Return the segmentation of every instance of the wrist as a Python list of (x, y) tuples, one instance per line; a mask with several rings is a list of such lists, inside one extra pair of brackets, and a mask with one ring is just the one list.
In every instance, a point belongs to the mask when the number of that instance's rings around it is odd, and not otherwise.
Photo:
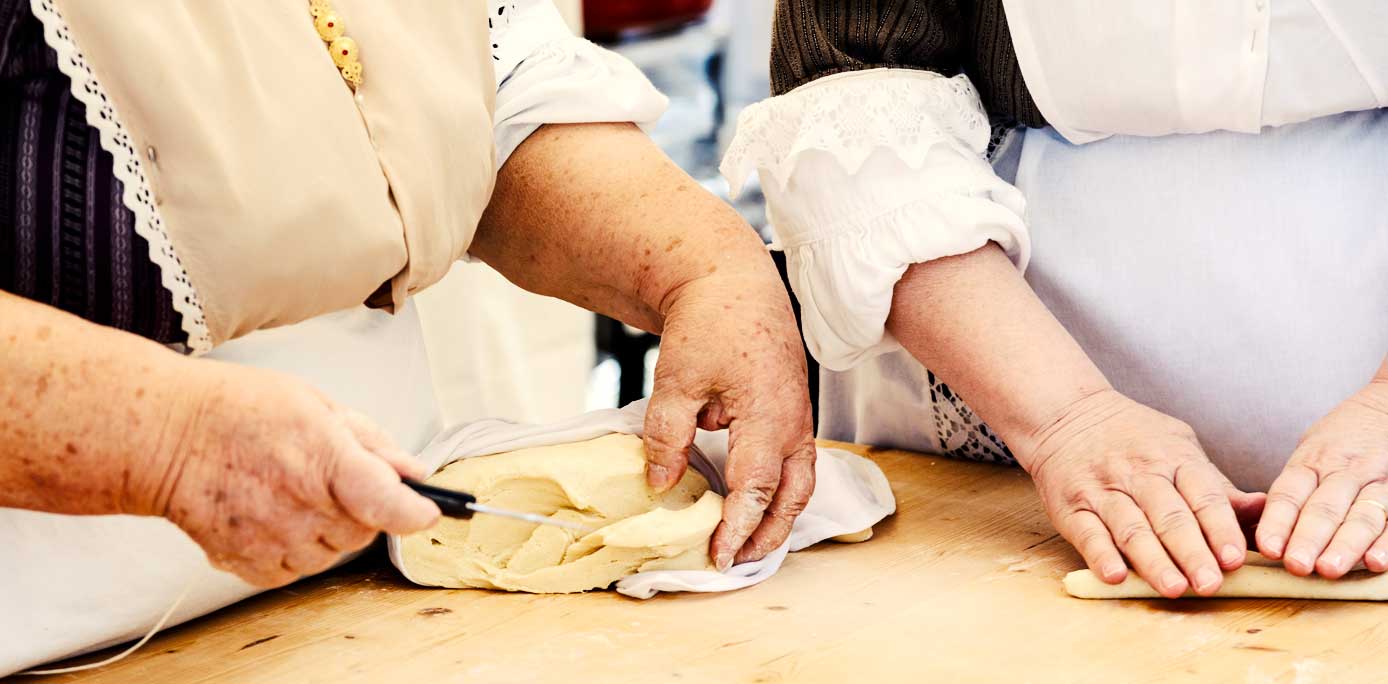
[(780, 278), (761, 238), (740, 217), (731, 225), (725, 226), (707, 240), (699, 239), (700, 245), (692, 248), (667, 265), (669, 277), (659, 286), (642, 292), (642, 299), (658, 317), (662, 327), (666, 318), (682, 301), (694, 296), (720, 296), (730, 306), (747, 299), (747, 294), (765, 291), (769, 286), (779, 293), (784, 291)]
[(121, 512), (130, 515), (167, 516), (170, 501), (193, 447), (193, 443), (205, 427), (199, 424), (222, 385), (217, 362), (177, 356), (164, 360), (151, 370), (151, 385), (160, 389), (146, 396), (146, 401), (163, 405), (164, 410), (150, 414), (154, 422), (142, 434), (140, 447), (127, 452), (120, 501)]
[(1045, 408), (1037, 407), (1034, 413), (1036, 418), (1020, 424), (1011, 430), (1005, 428), (997, 431), (1008, 445), (1021, 466), (1030, 473), (1034, 473), (1049, 456), (1060, 448), (1073, 436), (1114, 414), (1130, 401), (1105, 381), (1101, 386), (1071, 388), (1064, 399), (1058, 397)]

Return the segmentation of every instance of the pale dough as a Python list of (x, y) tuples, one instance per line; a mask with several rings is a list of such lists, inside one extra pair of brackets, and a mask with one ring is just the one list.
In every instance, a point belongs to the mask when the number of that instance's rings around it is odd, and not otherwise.
[[(1280, 598), (1377, 601), (1388, 600), (1388, 575), (1362, 570), (1354, 570), (1340, 579), (1332, 580), (1316, 576), (1300, 577), (1291, 574), (1277, 562), (1250, 551), (1246, 564), (1238, 570), (1226, 574), (1222, 585), (1212, 598)], [(1063, 580), (1065, 589), (1071, 596), (1084, 599), (1112, 599), (1163, 598), (1134, 572), (1118, 585), (1107, 585), (1088, 569), (1068, 573)], [(1182, 598), (1202, 598), (1193, 592), (1187, 592)]]
[(722, 497), (711, 491), (705, 478), (690, 468), (675, 489), (659, 495), (646, 485), (643, 440), (633, 435), (613, 434), (589, 441), (522, 450), (456, 461), (426, 480), (430, 484), (468, 492), (478, 497), (480, 503), (577, 522), (592, 532), (586, 533), (480, 514), (470, 520), (444, 519), (432, 529), (402, 538), (400, 549), (402, 565), (411, 579), (421, 584), (458, 588), (472, 587), (538, 593), (566, 593), (602, 589), (627, 576), (649, 570), (711, 570), (707, 545), (721, 519)]

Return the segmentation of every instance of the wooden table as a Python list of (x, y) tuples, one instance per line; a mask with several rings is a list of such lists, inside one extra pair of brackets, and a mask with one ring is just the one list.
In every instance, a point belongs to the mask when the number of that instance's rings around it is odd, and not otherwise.
[(419, 588), (402, 581), (379, 553), (332, 573), (278, 590), (160, 635), (133, 657), (80, 681), (145, 684), (211, 682), (413, 682), (421, 684), (499, 682), (1059, 682), (1388, 682), (1388, 607), (1375, 604), (1269, 600), (1087, 602), (1065, 597), (1059, 579), (1082, 563), (1045, 519), (1026, 476), (1016, 469), (954, 462), (897, 452), (854, 449), (878, 461), (893, 482), (901, 512), (878, 527), (875, 539), (860, 545), (826, 544), (791, 556), (778, 575), (759, 586), (721, 595), (669, 595), (642, 602), (611, 593), (541, 596)]

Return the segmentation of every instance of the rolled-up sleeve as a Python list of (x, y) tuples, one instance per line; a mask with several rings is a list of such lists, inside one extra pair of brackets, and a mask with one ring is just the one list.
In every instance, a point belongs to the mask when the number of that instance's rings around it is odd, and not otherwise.
[(489, 16), (497, 89), (494, 128), (499, 167), (503, 165), (520, 144), (543, 125), (610, 122), (634, 123), (646, 128), (654, 125), (668, 106), (668, 101), (628, 59), (572, 34), (551, 0), (493, 0)]
[(963, 15), (955, 2), (887, 2), (871, 17), (849, 10), (855, 3), (784, 0), (778, 6), (772, 73), (778, 88), (794, 88), (745, 110), (721, 170), (737, 193), (753, 173), (759, 173), (777, 246), (786, 252), (791, 286), (802, 306), (804, 334), (811, 352), (826, 368), (843, 371), (862, 361), (901, 347), (885, 330), (895, 286), (910, 265), (976, 250), (991, 241), (1000, 245), (1021, 269), (1031, 253), (1021, 192), (997, 176), (985, 157), (992, 129), (976, 88), (962, 69)]

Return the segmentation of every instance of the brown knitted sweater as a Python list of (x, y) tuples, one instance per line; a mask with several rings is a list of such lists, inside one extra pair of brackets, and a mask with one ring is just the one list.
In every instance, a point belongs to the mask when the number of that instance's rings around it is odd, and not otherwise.
[(779, 95), (821, 77), (851, 71), (885, 67), (923, 69), (949, 76), (966, 73), (979, 91), (986, 110), (995, 125), (1042, 127), (1047, 123), (1027, 90), (1015, 52), (1001, 0), (777, 0), (771, 63), (773, 93)]

